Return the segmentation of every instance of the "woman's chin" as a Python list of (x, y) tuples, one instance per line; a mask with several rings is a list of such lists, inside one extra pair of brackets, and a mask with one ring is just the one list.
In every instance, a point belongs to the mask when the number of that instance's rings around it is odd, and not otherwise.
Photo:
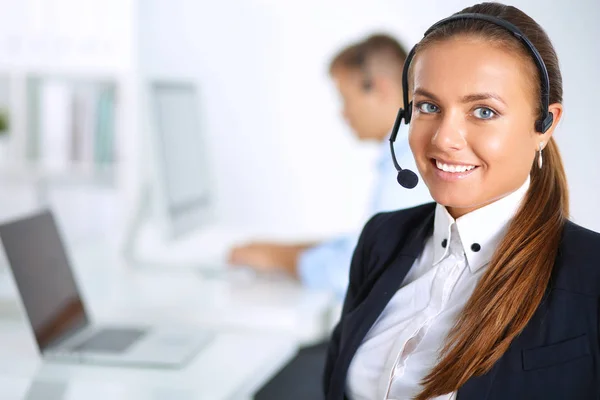
[(435, 202), (448, 208), (459, 209), (470, 209), (474, 207), (477, 202), (473, 201), (466, 201), (464, 194), (458, 193), (450, 193), (447, 191), (430, 191), (431, 195)]

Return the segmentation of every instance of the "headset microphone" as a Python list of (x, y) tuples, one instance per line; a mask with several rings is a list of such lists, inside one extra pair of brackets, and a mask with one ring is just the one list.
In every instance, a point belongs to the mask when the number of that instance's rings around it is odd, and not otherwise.
[(397, 161), (393, 144), (396, 138), (402, 119), (405, 118), (404, 111), (403, 109), (400, 109), (397, 116), (389, 141), (390, 141), (390, 147), (392, 155), (392, 159), (395, 167), (398, 172), (397, 179), (398, 183), (405, 188), (410, 189), (414, 188), (418, 182), (418, 178), (416, 174), (412, 171), (408, 169), (402, 169), (399, 165)]

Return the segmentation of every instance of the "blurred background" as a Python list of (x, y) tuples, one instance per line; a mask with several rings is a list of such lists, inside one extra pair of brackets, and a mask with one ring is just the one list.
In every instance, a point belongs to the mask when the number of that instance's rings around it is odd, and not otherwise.
[[(218, 2), (183, 0), (1, 0), (0, 21), (0, 218), (14, 217), (46, 203), (54, 209), (70, 241), (99, 237), (121, 241), (139, 205), (140, 193), (152, 164), (148, 125), (153, 119), (144, 90), (154, 80), (192, 82), (197, 90), (197, 110), (204, 147), (197, 149), (209, 172), (213, 221), (268, 235), (327, 235), (354, 229), (361, 220), (373, 174), (369, 167), (375, 149), (357, 142), (339, 116), (339, 102), (326, 70), (331, 56), (343, 46), (373, 32), (389, 32), (411, 47), (432, 23), (468, 5), (469, 1), (432, 1), (424, 3), (385, 0), (276, 2), (271, 0), (225, 0)], [(556, 135), (565, 161), (571, 192), (573, 219), (582, 225), (599, 231), (600, 172), (596, 155), (600, 140), (594, 120), (596, 94), (600, 92), (600, 84), (595, 75), (600, 62), (599, 33), (600, 4), (594, 0), (549, 4), (542, 0), (521, 0), (513, 3), (534, 17), (548, 32), (558, 52), (564, 78), (565, 115)]]

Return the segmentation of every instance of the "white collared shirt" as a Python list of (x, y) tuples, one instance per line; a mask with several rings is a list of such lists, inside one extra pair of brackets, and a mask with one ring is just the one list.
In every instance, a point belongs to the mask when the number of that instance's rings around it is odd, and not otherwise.
[[(423, 252), (414, 262), (401, 287), (394, 295), (367, 334), (352, 360), (348, 372), (346, 392), (351, 400), (404, 400), (413, 398), (422, 389), (420, 382), (434, 367), (448, 334), (484, 272), (507, 229), (510, 221), (518, 209), (528, 189), (530, 182), (529, 176), (525, 183), (516, 191), (497, 201), (454, 220), (443, 206), (437, 204), (435, 212), (434, 232), (426, 241)], [(455, 398), (455, 392), (437, 398), (437, 400), (450, 400)]]

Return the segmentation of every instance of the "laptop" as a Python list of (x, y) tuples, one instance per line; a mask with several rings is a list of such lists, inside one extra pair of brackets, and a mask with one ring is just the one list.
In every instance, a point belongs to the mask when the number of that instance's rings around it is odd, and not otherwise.
[(0, 237), (23, 305), (40, 351), (45, 359), (68, 362), (174, 368), (180, 367), (194, 357), (196, 353), (212, 339), (212, 334), (200, 329), (185, 330), (180, 328), (155, 328), (147, 326), (98, 326), (91, 321), (76, 282), (57, 224), (50, 210), (44, 210), (36, 214), (0, 225)]

